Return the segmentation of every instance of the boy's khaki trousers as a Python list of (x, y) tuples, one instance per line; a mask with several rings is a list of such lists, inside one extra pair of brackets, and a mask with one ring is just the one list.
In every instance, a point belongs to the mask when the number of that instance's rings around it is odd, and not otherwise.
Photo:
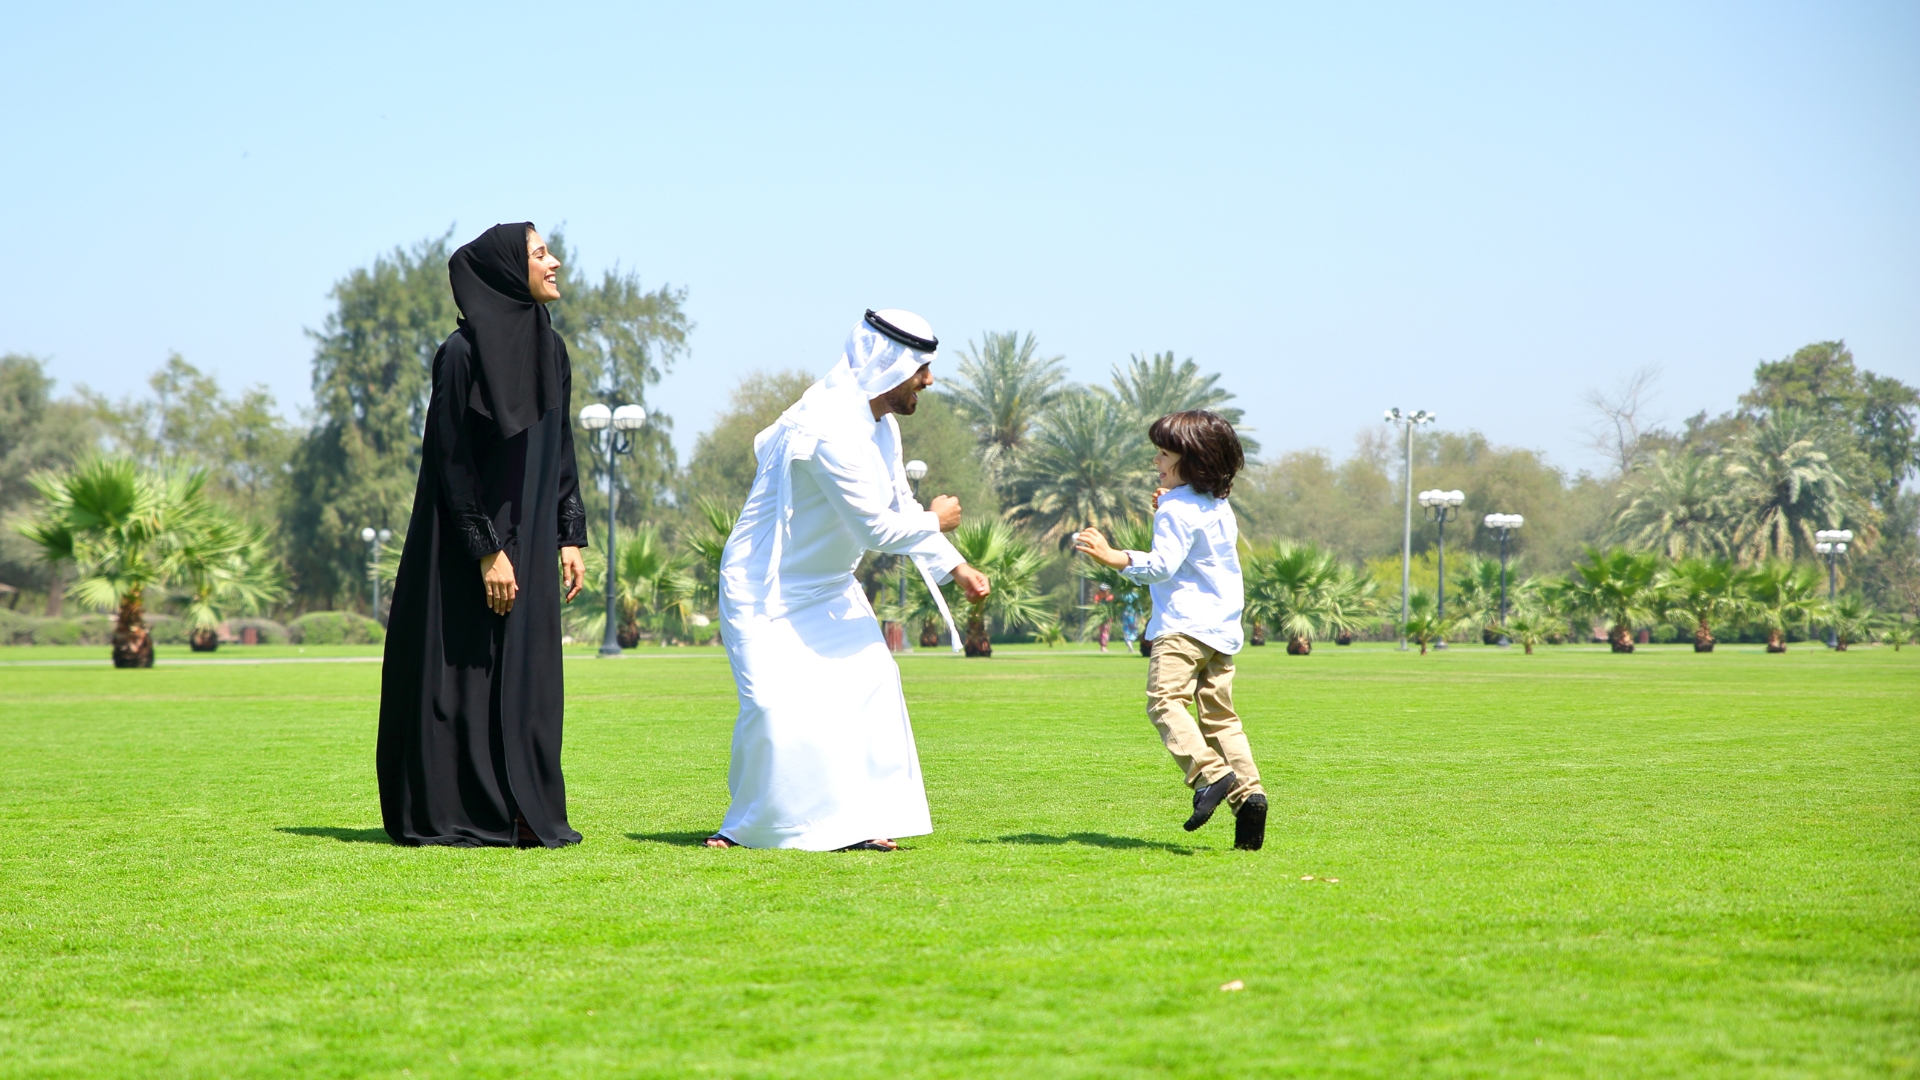
[[(1264, 793), (1249, 745), (1231, 701), (1232, 657), (1188, 636), (1170, 633), (1152, 641), (1148, 673), (1148, 714), (1176, 763), (1183, 769), (1188, 786), (1197, 789), (1233, 771), (1238, 781), (1226, 799), (1235, 812), (1249, 796)], [(1188, 708), (1197, 702), (1197, 720)]]

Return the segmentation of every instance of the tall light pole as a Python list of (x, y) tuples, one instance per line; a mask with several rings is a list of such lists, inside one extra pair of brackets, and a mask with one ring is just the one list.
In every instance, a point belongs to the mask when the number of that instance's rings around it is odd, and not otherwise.
[(1404, 415), (1398, 406), (1385, 411), (1385, 422), (1401, 425), (1405, 430), (1405, 451), (1404, 468), (1406, 499), (1403, 538), (1403, 577), (1400, 619), (1401, 633), (1399, 651), (1408, 651), (1408, 646), (1404, 628), (1408, 617), (1408, 604), (1410, 588), (1410, 558), (1411, 514), (1413, 502), (1413, 485), (1411, 467), (1411, 446), (1413, 429), (1416, 425), (1430, 423), (1436, 419), (1435, 415), (1425, 410), (1418, 410)]
[(377, 530), (369, 526), (361, 530), (361, 537), (368, 545), (368, 575), (370, 583), (371, 606), (370, 610), (373, 618), (385, 625), (380, 615), (380, 579), (378, 568), (380, 545), (391, 539), (392, 534), (390, 530), (384, 528)]
[[(1829, 607), (1833, 605), (1836, 597), (1837, 575), (1837, 558), (1846, 552), (1853, 537), (1852, 530), (1820, 530), (1815, 533), (1815, 551), (1826, 558), (1829, 569)], [(1830, 622), (1828, 643), (1830, 648), (1837, 648), (1837, 630)]]
[[(1437, 524), (1437, 554), (1438, 585), (1436, 608), (1436, 618), (1444, 622), (1444, 525), (1458, 517), (1458, 508), (1464, 503), (1464, 493), (1459, 490), (1432, 489), (1420, 493), (1419, 502), (1425, 510), (1426, 519)], [(1434, 648), (1441, 649), (1447, 648), (1444, 633)]]
[[(899, 636), (896, 652), (911, 652), (913, 647), (907, 636), (906, 601), (910, 556), (899, 555), (898, 601), (900, 618), (896, 624)], [(905, 463), (904, 470), (914, 497), (918, 499), (918, 484), (928, 474), (928, 466), (923, 460), (915, 459)]]
[(1502, 631), (1499, 640), (1500, 645), (1505, 646), (1511, 644), (1504, 632), (1505, 621), (1508, 613), (1507, 586), (1509, 543), (1511, 531), (1523, 527), (1524, 515), (1493, 513), (1485, 516), (1483, 520), (1484, 527), (1498, 531), (1500, 549), (1501, 575), (1499, 620)]
[(605, 404), (595, 403), (583, 407), (579, 414), (581, 426), (594, 434), (595, 453), (605, 453), (608, 507), (605, 559), (605, 592), (606, 618), (600, 657), (620, 656), (622, 651), (617, 638), (616, 506), (617, 502), (616, 469), (618, 456), (633, 453), (633, 439), (630, 433), (642, 427), (646, 419), (645, 409), (635, 404), (624, 404), (611, 409)]

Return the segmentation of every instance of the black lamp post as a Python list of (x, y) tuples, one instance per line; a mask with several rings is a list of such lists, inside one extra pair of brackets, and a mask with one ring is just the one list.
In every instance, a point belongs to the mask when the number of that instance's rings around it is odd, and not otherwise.
[[(1820, 530), (1815, 533), (1815, 551), (1824, 557), (1829, 566), (1829, 608), (1833, 605), (1836, 597), (1838, 557), (1846, 552), (1854, 536), (1851, 530)], [(1828, 643), (1830, 648), (1838, 648), (1837, 630), (1830, 622)]]
[[(1426, 519), (1437, 525), (1438, 540), (1437, 547), (1438, 585), (1436, 609), (1436, 618), (1444, 623), (1444, 525), (1458, 518), (1458, 508), (1464, 503), (1464, 493), (1459, 490), (1445, 490), (1433, 489), (1419, 493), (1419, 502), (1425, 510)], [(1444, 633), (1434, 647), (1438, 649), (1446, 648)]]
[(617, 637), (616, 506), (617, 502), (616, 469), (618, 455), (632, 454), (633, 440), (631, 433), (645, 424), (646, 412), (640, 405), (626, 404), (610, 409), (606, 404), (594, 403), (582, 408), (578, 417), (582, 427), (593, 433), (595, 452), (606, 456), (608, 512), (605, 554), (605, 592), (606, 614), (603, 642), (599, 652), (600, 657), (615, 657), (623, 653)]
[(1484, 526), (1498, 531), (1500, 550), (1501, 574), (1499, 619), (1502, 632), (1498, 643), (1503, 646), (1509, 645), (1510, 641), (1504, 633), (1505, 622), (1508, 613), (1507, 588), (1510, 531), (1520, 528), (1524, 523), (1524, 515), (1495, 513), (1486, 515), (1483, 519)]
[(380, 614), (380, 577), (378, 569), (380, 546), (392, 538), (391, 530), (383, 528), (376, 531), (373, 527), (366, 527), (361, 530), (361, 537), (368, 545), (368, 575), (370, 583), (371, 609), (372, 618), (386, 625)]

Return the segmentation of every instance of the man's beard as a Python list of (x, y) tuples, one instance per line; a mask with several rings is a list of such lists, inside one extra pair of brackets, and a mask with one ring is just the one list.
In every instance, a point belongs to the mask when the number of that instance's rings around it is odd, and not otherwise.
[(891, 412), (901, 415), (912, 415), (917, 409), (918, 389), (909, 382), (900, 385), (887, 393), (885, 399)]

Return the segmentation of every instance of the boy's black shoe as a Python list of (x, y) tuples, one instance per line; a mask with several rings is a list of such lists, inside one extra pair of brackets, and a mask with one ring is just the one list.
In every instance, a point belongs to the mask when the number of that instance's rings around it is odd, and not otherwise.
[(1230, 771), (1219, 779), (1195, 791), (1193, 802), (1193, 813), (1184, 825), (1186, 831), (1192, 832), (1206, 824), (1220, 804), (1237, 783), (1237, 777)]
[(1268, 809), (1267, 798), (1262, 794), (1255, 794), (1248, 797), (1236, 813), (1235, 839), (1234, 848), (1242, 850), (1259, 850), (1263, 845)]

